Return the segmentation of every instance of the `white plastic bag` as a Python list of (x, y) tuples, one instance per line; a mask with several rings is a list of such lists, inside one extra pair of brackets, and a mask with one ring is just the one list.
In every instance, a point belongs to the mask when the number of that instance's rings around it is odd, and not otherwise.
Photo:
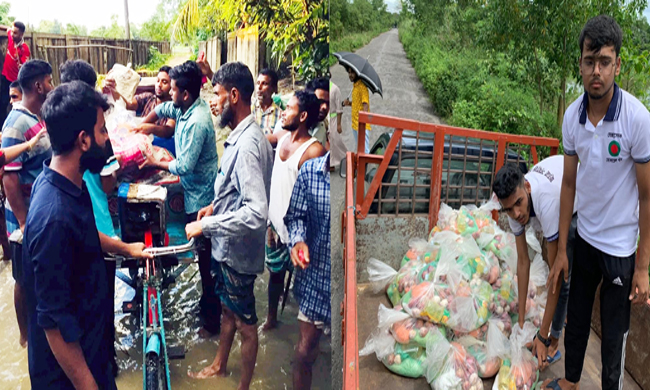
[(116, 84), (116, 90), (125, 98), (129, 101), (133, 100), (137, 88), (141, 79), (140, 75), (132, 69), (130, 63), (126, 66), (116, 63), (107, 75), (107, 78), (111, 78), (115, 80)]
[(468, 354), (464, 347), (458, 342), (450, 342), (443, 338), (429, 343), (426, 348), (427, 356), (425, 363), (427, 380), (434, 390), (467, 390), (471, 389), (482, 390), (484, 385), (478, 375), (478, 369), (476, 359), (470, 354)]
[[(359, 356), (366, 356), (375, 353), (376, 357), (391, 371), (399, 375), (407, 377), (416, 378), (423, 376), (425, 372), (424, 362), (426, 357), (425, 353), (425, 349), (415, 344), (403, 344), (396, 342), (389, 330), (395, 323), (408, 318), (408, 316), (398, 311), (389, 309), (382, 305), (380, 305), (378, 313), (378, 320), (379, 324), (376, 330), (369, 336), (363, 349), (359, 351)], [(440, 339), (444, 337), (439, 333)]]

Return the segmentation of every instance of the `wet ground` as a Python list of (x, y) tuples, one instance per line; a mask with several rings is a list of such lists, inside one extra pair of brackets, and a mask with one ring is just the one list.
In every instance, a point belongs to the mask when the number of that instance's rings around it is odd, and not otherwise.
[[(190, 379), (187, 375), (187, 371), (197, 371), (212, 362), (218, 347), (218, 337), (207, 340), (199, 339), (196, 334), (200, 326), (198, 315), (198, 303), (200, 296), (200, 277), (197, 265), (191, 265), (163, 295), (166, 335), (171, 344), (184, 344), (186, 353), (185, 360), (171, 360), (171, 384), (173, 389), (236, 389), (240, 375), (240, 337), (236, 336), (230, 356), (228, 368), (229, 377), (203, 380)], [(295, 300), (291, 296), (283, 314), (278, 328), (267, 333), (259, 332), (259, 350), (251, 389), (292, 389), (292, 362), (294, 347), (298, 340), (299, 329), (297, 320), (298, 310)], [(13, 304), (13, 282), (10, 262), (0, 261), (0, 357), (0, 389), (30, 390), (27, 363), (27, 351), (18, 345), (18, 331)], [(122, 300), (131, 300), (134, 291), (120, 280), (116, 280), (116, 334), (120, 374), (117, 379), (117, 385), (120, 390), (142, 389), (142, 339), (139, 331), (133, 332), (130, 326), (130, 318), (121, 313)], [(328, 336), (321, 339), (320, 350), (313, 372), (313, 389), (331, 389), (331, 344)], [(257, 313), (261, 324), (267, 313), (266, 297), (268, 273), (256, 280), (255, 289)], [(181, 243), (179, 227), (170, 227), (171, 245)]]

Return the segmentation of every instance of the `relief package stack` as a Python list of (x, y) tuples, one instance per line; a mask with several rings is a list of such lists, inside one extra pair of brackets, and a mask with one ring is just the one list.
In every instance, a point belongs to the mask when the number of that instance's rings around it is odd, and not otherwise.
[(463, 206), (457, 211), (442, 203), (437, 224), (430, 233), (427, 241), (420, 239), (412, 240), (398, 270), (377, 259), (370, 259), (367, 269), (374, 293), (386, 293), (394, 308), (379, 307), (378, 326), (368, 339), (360, 355), (374, 354), (392, 373), (411, 378), (425, 377), (434, 390), (478, 390), (484, 388), (482, 378), (491, 378), (498, 375), (493, 388), (497, 390), (529, 390), (536, 385), (538, 376), (535, 359), (528, 349), (540, 324), (546, 299), (545, 285), (549, 270), (541, 255), (541, 246), (531, 231), (525, 236), (533, 253), (526, 303), (526, 319), (523, 329), (518, 325), (517, 256), (514, 236), (500, 229), (492, 218), (492, 212), (500, 205), (494, 199), (480, 208)]

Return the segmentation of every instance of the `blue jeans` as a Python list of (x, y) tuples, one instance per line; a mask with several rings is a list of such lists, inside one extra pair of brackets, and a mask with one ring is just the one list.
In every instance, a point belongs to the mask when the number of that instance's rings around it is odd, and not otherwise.
[[(366, 130), (365, 135), (365, 153), (368, 154), (369, 154), (370, 147), (370, 143), (369, 132), (370, 131)], [(358, 147), (358, 131), (357, 130), (353, 130), (354, 137), (355, 139), (355, 143)], [(356, 149), (355, 147), (355, 151), (359, 148), (357, 147)]]
[(562, 284), (558, 300), (551, 327), (551, 336), (557, 340), (561, 337), (567, 313), (571, 275), (576, 238), (577, 224), (577, 215), (574, 215), (571, 222), (567, 243), (567, 256), (569, 264), (569, 276), (566, 282), (562, 278)]

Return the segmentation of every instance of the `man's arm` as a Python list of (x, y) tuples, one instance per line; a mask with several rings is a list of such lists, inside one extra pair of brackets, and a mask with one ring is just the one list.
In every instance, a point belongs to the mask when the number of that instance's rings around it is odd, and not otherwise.
[(5, 171), (2, 181), (7, 200), (13, 213), (17, 220), (22, 231), (24, 231), (27, 213), (28, 210), (23, 197), (18, 172), (11, 171), (9, 172)]
[(127, 257), (136, 258), (152, 258), (152, 254), (147, 254), (142, 251), (146, 248), (145, 243), (125, 243), (119, 240), (110, 237), (99, 231), (99, 235), (101, 248), (103, 252), (117, 254)]
[(46, 133), (46, 129), (44, 127), (36, 136), (32, 137), (29, 141), (18, 144), (2, 149), (4, 159), (1, 163), (1, 165), (8, 164), (15, 160), (19, 157), (25, 152), (30, 151), (36, 144)]
[(205, 216), (201, 221), (202, 231), (205, 236), (239, 237), (244, 233), (266, 228), (268, 216), (268, 201), (266, 191), (265, 175), (268, 173), (262, 171), (260, 156), (251, 151), (243, 152), (241, 150), (235, 163), (240, 192), (243, 199), (243, 206), (236, 210), (213, 216)]
[(648, 269), (650, 261), (650, 163), (635, 163), (637, 183), (639, 192), (639, 229), (640, 237), (630, 297), (634, 304), (641, 304), (647, 301), (648, 297), (649, 282), (648, 279)]
[(98, 386), (86, 362), (81, 348), (78, 342), (69, 343), (64, 340), (58, 328), (44, 329), (48, 343), (57, 361), (76, 389), (98, 389)]
[(531, 262), (529, 257), (525, 231), (516, 237), (516, 246), (518, 259), (517, 262), (518, 293), (519, 307), (519, 313), (518, 323), (522, 329), (525, 319), (526, 305), (528, 294), (530, 267)]
[(555, 293), (561, 273), (563, 273), (565, 282), (568, 280), (567, 240), (573, 213), (576, 190), (576, 179), (579, 160), (577, 155), (568, 155), (564, 154), (564, 167), (561, 190), (560, 201), (560, 212), (559, 233), (556, 258), (548, 277), (547, 288), (552, 288), (549, 293)]
[(342, 132), (342, 113), (337, 113), (337, 130), (340, 135)]
[(108, 176), (101, 176), (101, 178), (102, 190), (108, 195), (112, 194), (114, 190), (117, 183), (117, 178), (115, 173), (112, 174)]
[[(543, 337), (548, 339), (550, 336), (550, 329), (556, 309), (561, 289), (562, 280), (558, 280), (554, 289), (548, 291), (547, 300), (541, 326), (540, 325), (539, 334)], [(548, 350), (539, 340), (535, 339), (535, 343), (533, 353), (537, 354), (538, 362), (538, 367), (541, 368), (546, 365), (546, 361), (548, 354)], [(549, 265), (552, 267), (556, 259), (558, 244), (557, 240), (548, 242), (547, 251)]]
[[(183, 142), (179, 142), (180, 147), (176, 152), (177, 158), (168, 163), (162, 162), (158, 162), (157, 166), (164, 170), (164, 165), (168, 165), (166, 169), (175, 175), (182, 176), (187, 174), (193, 171), (198, 161), (202, 151), (208, 131), (214, 131), (203, 124), (195, 124), (184, 131), (183, 138)], [(207, 146), (216, 148), (215, 144)]]
[(147, 135), (152, 134), (162, 138), (171, 138), (174, 134), (176, 121), (172, 119), (168, 119), (165, 125), (159, 125), (155, 123), (143, 123), (137, 128), (134, 129), (134, 131)]

